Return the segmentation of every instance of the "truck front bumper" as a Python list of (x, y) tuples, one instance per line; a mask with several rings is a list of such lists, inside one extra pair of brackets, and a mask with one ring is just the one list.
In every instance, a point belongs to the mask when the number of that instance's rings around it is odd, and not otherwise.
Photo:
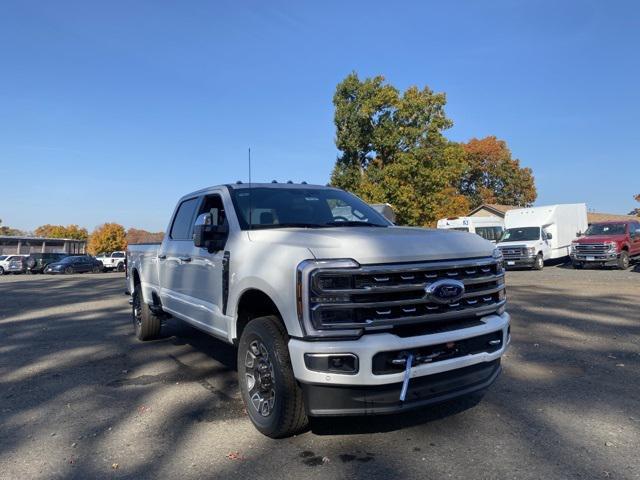
[[(489, 315), (481, 319), (481, 324), (468, 328), (418, 336), (402, 337), (388, 333), (368, 334), (352, 341), (326, 341), (310, 342), (297, 339), (290, 339), (289, 348), (294, 374), (302, 386), (308, 414), (312, 416), (331, 416), (393, 413), (447, 400), (487, 388), (501, 372), (500, 359), (510, 344), (510, 316), (506, 312), (500, 315)], [(411, 368), (408, 392), (404, 403), (399, 398), (405, 371), (390, 373), (374, 373), (374, 357), (381, 352), (407, 352), (426, 347), (454, 343), (494, 333), (502, 339), (499, 348), (490, 352), (481, 352), (441, 360), (435, 359), (429, 363), (419, 363)], [(320, 354), (352, 354), (358, 358), (358, 372), (351, 374), (316, 371), (308, 368), (305, 362), (305, 353)]]
[(514, 267), (531, 267), (535, 264), (536, 258), (535, 254), (534, 256), (528, 256), (513, 258), (504, 259), (503, 264), (505, 268)]
[(612, 253), (597, 254), (589, 255), (572, 253), (570, 256), (572, 262), (579, 263), (584, 263), (606, 265), (614, 265), (618, 262), (619, 254), (616, 252), (610, 252)]

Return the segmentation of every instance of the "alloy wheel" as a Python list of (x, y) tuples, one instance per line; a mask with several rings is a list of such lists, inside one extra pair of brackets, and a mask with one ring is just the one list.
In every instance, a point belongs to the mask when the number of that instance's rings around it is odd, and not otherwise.
[(251, 404), (256, 411), (264, 417), (268, 417), (272, 412), (274, 408), (276, 395), (274, 385), (275, 380), (273, 364), (270, 359), (269, 353), (263, 343), (258, 340), (255, 340), (250, 343), (245, 356), (245, 365), (246, 369), (245, 378), (248, 396)]

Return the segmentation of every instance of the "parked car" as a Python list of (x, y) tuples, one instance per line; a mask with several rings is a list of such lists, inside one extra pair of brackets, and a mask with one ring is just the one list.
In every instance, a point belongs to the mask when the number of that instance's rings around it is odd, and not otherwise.
[(42, 273), (48, 264), (51, 263), (56, 262), (70, 255), (66, 253), (31, 253), (25, 260), (27, 273)]
[(631, 260), (640, 258), (640, 221), (611, 221), (591, 224), (583, 236), (573, 241), (571, 248), (571, 258), (573, 267), (579, 269), (587, 265), (596, 265), (601, 266), (612, 265), (624, 270), (628, 268)]
[(137, 339), (146, 340), (159, 335), (164, 319), (171, 315), (236, 346), (240, 392), (250, 419), (259, 431), (272, 438), (293, 435), (305, 427), (309, 416), (337, 416), (401, 412), (487, 389), (501, 373), (500, 360), (510, 341), (510, 316), (505, 310), (506, 299), (502, 259), (496, 246), (476, 235), (447, 230), (396, 227), (363, 201), (346, 191), (324, 186), (281, 184), (233, 185), (211, 187), (186, 195), (177, 203), (162, 244), (128, 246), (126, 288), (131, 293), (132, 319)]
[(102, 263), (105, 271), (110, 271), (115, 270), (119, 272), (125, 272), (125, 265), (126, 251), (115, 251), (115, 252), (104, 254), (104, 256), (99, 256), (98, 258)]
[(543, 269), (545, 261), (554, 259), (569, 258), (571, 242), (584, 233), (587, 228), (587, 210), (585, 204), (559, 204), (555, 205), (509, 210), (505, 216), (505, 230), (497, 246), (501, 249), (507, 268), (513, 266), (524, 266), (539, 270)]
[(96, 273), (102, 272), (103, 268), (102, 263), (98, 260), (88, 255), (80, 255), (78, 256), (69, 256), (62, 259), (60, 261), (48, 264), (44, 272), (50, 274), (57, 274), (64, 273), (66, 274), (91, 272)]
[(450, 229), (474, 233), (491, 242), (496, 243), (501, 237), (504, 230), (504, 219), (494, 216), (488, 216), (486, 217), (451, 217), (438, 220), (437, 225), (437, 229)]
[(7, 273), (20, 273), (24, 271), (23, 261), (26, 256), (24, 255), (0, 255), (0, 275)]

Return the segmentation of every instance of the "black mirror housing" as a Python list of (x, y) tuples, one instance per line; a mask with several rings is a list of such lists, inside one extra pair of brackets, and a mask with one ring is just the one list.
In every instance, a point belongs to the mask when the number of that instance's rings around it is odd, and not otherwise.
[(199, 215), (195, 223), (193, 234), (193, 241), (195, 246), (201, 248), (205, 248), (211, 253), (218, 251), (224, 248), (228, 234), (228, 224), (224, 223), (220, 225), (217, 224), (217, 209), (211, 209), (216, 211)]

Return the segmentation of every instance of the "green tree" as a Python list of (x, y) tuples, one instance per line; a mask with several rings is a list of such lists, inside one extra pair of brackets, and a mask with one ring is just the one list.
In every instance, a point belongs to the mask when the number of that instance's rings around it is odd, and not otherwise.
[(510, 151), (505, 142), (492, 136), (481, 139), (473, 139), (463, 145), (467, 167), (461, 178), (460, 187), (460, 192), (469, 198), (473, 208), (485, 203), (492, 203), (522, 206), (529, 206), (535, 201), (537, 194), (532, 169), (521, 167), (519, 160), (513, 159)]
[(89, 237), (87, 248), (90, 254), (97, 254), (105, 252), (109, 252), (126, 249), (127, 243), (125, 230), (123, 226), (116, 223), (105, 223), (94, 230)]
[(409, 87), (402, 95), (396, 88), (384, 83), (384, 78), (379, 76), (361, 81), (354, 72), (338, 85), (334, 96), (336, 135), (336, 145), (341, 152), (331, 176), (331, 184), (354, 192), (369, 202), (387, 202), (393, 205), (399, 224), (432, 225), (438, 217), (464, 213), (470, 204), (455, 188), (464, 169), (464, 154), (460, 146), (448, 142), (441, 132), (453, 125), (444, 112), (446, 97), (441, 93), (435, 93), (428, 88)]

